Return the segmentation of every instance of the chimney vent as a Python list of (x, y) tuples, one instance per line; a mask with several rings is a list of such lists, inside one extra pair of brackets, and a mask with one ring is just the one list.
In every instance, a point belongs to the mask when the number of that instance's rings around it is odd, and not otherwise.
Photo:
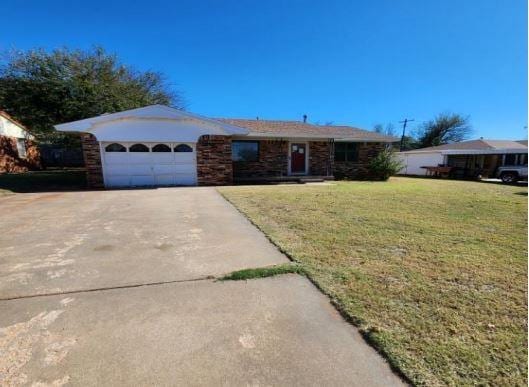
[(307, 116), (305, 113), (303, 116), (303, 123), (306, 123), (307, 121)]

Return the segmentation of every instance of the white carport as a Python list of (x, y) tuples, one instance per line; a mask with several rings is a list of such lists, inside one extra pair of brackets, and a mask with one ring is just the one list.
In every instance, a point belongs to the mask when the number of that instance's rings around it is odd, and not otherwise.
[(197, 141), (203, 135), (244, 135), (248, 133), (245, 129), (161, 105), (153, 105), (146, 107), (112, 114), (108, 114), (56, 126), (57, 131), (91, 133), (99, 142), (104, 183), (105, 187), (197, 185)]

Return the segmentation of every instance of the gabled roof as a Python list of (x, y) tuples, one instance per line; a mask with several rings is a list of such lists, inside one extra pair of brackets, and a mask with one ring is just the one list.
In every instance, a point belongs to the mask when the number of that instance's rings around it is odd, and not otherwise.
[(333, 138), (337, 140), (355, 140), (362, 141), (393, 142), (398, 141), (397, 138), (353, 127), (345, 126), (323, 125), (317, 125), (306, 123), (299, 121), (287, 121), (273, 120), (220, 118), (216, 120), (249, 129), (249, 136), (256, 137), (284, 137), (317, 138)]
[(151, 119), (172, 120), (192, 120), (205, 122), (219, 128), (227, 135), (239, 134), (244, 135), (249, 130), (223, 122), (217, 121), (209, 118), (194, 114), (170, 107), (162, 105), (152, 105), (110, 114), (105, 114), (76, 121), (55, 125), (55, 128), (60, 131), (73, 132), (89, 132), (98, 125), (109, 122), (130, 119), (143, 119), (147, 120)]
[(0, 116), (1, 116), (10, 121), (24, 130), (27, 131), (27, 129), (23, 124), (16, 120), (3, 110), (0, 110)]

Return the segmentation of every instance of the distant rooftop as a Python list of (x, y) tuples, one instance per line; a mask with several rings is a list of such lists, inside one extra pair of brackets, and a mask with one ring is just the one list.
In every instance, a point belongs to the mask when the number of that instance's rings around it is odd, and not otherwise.
[(447, 151), (452, 150), (464, 151), (462, 150), (476, 151), (483, 150), (485, 151), (502, 150), (508, 149), (513, 150), (518, 149), (523, 152), (523, 151), (527, 152), (528, 148), (527, 144), (527, 140), (521, 140), (517, 141), (509, 140), (496, 140), (478, 139), (476, 140), (472, 140), (457, 142), (436, 146), (412, 150), (407, 152)]

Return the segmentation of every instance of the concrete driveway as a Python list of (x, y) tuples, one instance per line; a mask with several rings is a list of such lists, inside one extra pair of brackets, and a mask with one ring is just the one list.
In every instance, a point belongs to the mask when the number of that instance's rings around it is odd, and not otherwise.
[(239, 269), (264, 266), (287, 262), (286, 258), (256, 229), (212, 188), (167, 188), (167, 189), (26, 194), (0, 198), (0, 292), (0, 384), (59, 385), (395, 385), (402, 384), (381, 357), (365, 343), (356, 330), (344, 321), (308, 280), (296, 275), (237, 282), (217, 282), (210, 278)]

